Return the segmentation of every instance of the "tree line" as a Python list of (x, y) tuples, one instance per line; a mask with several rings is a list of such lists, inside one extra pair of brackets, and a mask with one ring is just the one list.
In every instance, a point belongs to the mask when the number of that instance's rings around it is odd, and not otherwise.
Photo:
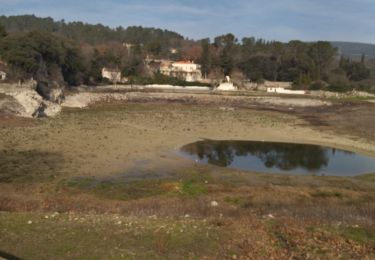
[(243, 38), (240, 43), (233, 34), (227, 34), (215, 38), (212, 43), (209, 39), (201, 40), (201, 46), (202, 52), (199, 61), (202, 65), (203, 74), (208, 75), (216, 72), (219, 67), (219, 73), (242, 77), (242, 79), (260, 82), (265, 80), (274, 81), (284, 81), (293, 82), (297, 88), (314, 89), (329, 89), (333, 86), (336, 91), (346, 91), (349, 89), (358, 88), (364, 90), (370, 90), (374, 83), (374, 66), (365, 60), (365, 56), (359, 61), (352, 60), (344, 57), (339, 58), (337, 49), (333, 47), (331, 43), (322, 41), (308, 43), (296, 40), (285, 43), (274, 41), (266, 41), (261, 39), (249, 38)]
[(118, 27), (113, 29), (100, 24), (94, 25), (76, 22), (55, 21), (51, 18), (43, 18), (28, 15), (24, 16), (0, 16), (0, 58), (10, 64), (15, 77), (33, 77), (38, 80), (53, 80), (61, 84), (75, 85), (86, 84), (96, 84), (102, 81), (100, 71), (102, 67), (110, 67), (120, 69), (124, 76), (134, 79), (149, 79), (154, 76), (145, 62), (146, 58), (182, 60), (192, 60), (201, 64), (204, 77), (214, 79), (221, 79), (228, 74), (240, 82), (251, 81), (255, 82), (270, 81), (292, 81), (296, 88), (346, 91), (354, 88), (371, 91), (374, 85), (374, 62), (363, 57), (358, 61), (338, 56), (338, 52), (331, 43), (322, 41), (312, 42), (292, 41), (285, 43), (247, 37), (239, 41), (232, 33), (219, 36), (213, 39), (192, 40), (183, 38), (180, 34), (165, 30), (132, 26), (127, 28)]

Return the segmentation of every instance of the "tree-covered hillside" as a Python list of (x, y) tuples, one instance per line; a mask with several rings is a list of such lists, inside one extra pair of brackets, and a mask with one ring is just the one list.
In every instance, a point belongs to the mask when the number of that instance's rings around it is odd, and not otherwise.
[(332, 45), (336, 47), (338, 50), (339, 55), (343, 55), (343, 56), (348, 58), (360, 60), (363, 54), (367, 59), (375, 59), (375, 44), (358, 43), (348, 42), (332, 42)]
[(214, 82), (221, 80), (228, 74), (239, 84), (249, 81), (260, 82), (265, 80), (274, 81), (293, 81), (295, 88), (343, 91), (354, 89), (374, 91), (375, 81), (375, 63), (364, 54), (358, 60), (343, 56), (339, 59), (342, 49), (338, 49), (329, 42), (324, 41), (314, 42), (291, 41), (287, 43), (246, 37), (240, 40), (230, 33), (216, 37), (213, 41), (209, 38), (196, 41), (185, 39), (176, 32), (152, 28), (134, 27), (112, 29), (103, 25), (93, 25), (80, 22), (67, 23), (63, 21), (55, 21), (51, 18), (40, 18), (31, 15), (0, 17), (0, 59), (7, 63), (10, 77), (14, 79), (32, 77), (38, 80), (72, 85), (87, 84), (97, 84), (101, 82), (101, 68), (108, 67), (119, 69), (127, 77), (136, 83), (149, 82), (160, 78), (145, 60), (153, 59), (192, 60), (201, 64), (203, 75)]
[(52, 33), (56, 33), (69, 38), (79, 41), (83, 41), (92, 44), (98, 44), (105, 43), (109, 41), (113, 41), (126, 42), (134, 44), (142, 44), (146, 45), (156, 41), (166, 44), (178, 45), (179, 41), (183, 40), (183, 36), (171, 31), (152, 28), (144, 28), (140, 26), (134, 26), (126, 28), (118, 27), (114, 29), (100, 24), (95, 25), (79, 22), (75, 22), (55, 21), (51, 18), (40, 18), (33, 15), (23, 15), (21, 16), (0, 16), (0, 24), (2, 24), (9, 33), (18, 32), (26, 32), (36, 30), (40, 30)]

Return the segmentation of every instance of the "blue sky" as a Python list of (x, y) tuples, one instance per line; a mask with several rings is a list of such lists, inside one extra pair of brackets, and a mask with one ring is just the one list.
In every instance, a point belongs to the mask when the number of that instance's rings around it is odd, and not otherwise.
[(288, 41), (292, 39), (297, 39), (309, 41), (318, 40), (336, 40), (375, 43), (375, 0), (199, 0), (89, 0), (0, 0), (0, 15), (33, 14), (40, 16), (47, 16), (68, 21), (82, 21), (92, 23), (101, 23), (113, 27), (135, 25), (149, 26), (168, 29), (178, 32), (187, 37), (197, 39), (208, 37), (212, 37), (232, 31), (240, 39), (245, 36), (253, 36), (270, 40)]

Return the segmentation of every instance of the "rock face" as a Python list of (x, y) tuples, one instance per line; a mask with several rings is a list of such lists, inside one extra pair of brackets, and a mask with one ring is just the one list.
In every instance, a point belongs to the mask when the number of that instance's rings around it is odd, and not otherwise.
[(123, 101), (127, 100), (127, 94), (115, 93), (89, 93), (85, 92), (87, 93), (78, 93), (73, 95), (67, 96), (63, 104), (62, 105), (63, 107), (78, 108), (84, 108), (96, 102), (103, 102), (115, 100), (116, 101)]
[(45, 100), (38, 94), (34, 88), (34, 85), (27, 84), (23, 85), (9, 84), (0, 84), (0, 111), (18, 116), (30, 118), (35, 117), (52, 116), (56, 116), (61, 110), (61, 106), (58, 104), (50, 102)]
[(36, 87), (36, 89), (37, 93), (45, 99), (54, 103), (60, 104), (62, 103), (64, 99), (63, 88), (61, 87), (55, 82), (50, 83), (46, 82), (39, 82)]
[(0, 109), (1, 111), (23, 117), (36, 117), (40, 116), (40, 112), (43, 107), (43, 101), (42, 97), (38, 95), (38, 93), (33, 90), (29, 89), (14, 89), (3, 91), (0, 88), (0, 93), (2, 93), (3, 97), (0, 101), (1, 104)]
[(47, 101), (43, 101), (43, 109), (41, 111), (41, 116), (51, 117), (55, 117), (56, 116), (60, 113), (62, 109), (61, 105)]
[(0, 95), (0, 110), (1, 112), (5, 112), (7, 114), (19, 114), (19, 111), (23, 111), (23, 107), (18, 103), (16, 99), (10, 96), (6, 95), (2, 95), (1, 97)]
[(24, 117), (36, 117), (40, 116), (39, 114), (42, 107), (42, 101), (43, 101), (42, 97), (37, 94), (34, 90), (19, 90), (12, 93), (11, 94), (12, 97), (21, 105), (23, 109), (19, 111), (19, 114)]
[(230, 82), (224, 82), (226, 83), (222, 83), (218, 86), (217, 90), (222, 91), (236, 91), (239, 89), (235, 86), (234, 85), (234, 84)]

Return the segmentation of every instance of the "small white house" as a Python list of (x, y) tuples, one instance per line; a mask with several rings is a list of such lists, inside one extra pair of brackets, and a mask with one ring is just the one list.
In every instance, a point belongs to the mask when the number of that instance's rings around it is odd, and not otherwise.
[(0, 71), (0, 80), (3, 80), (1, 81), (5, 80), (7, 75), (6, 72), (2, 71)]
[(268, 93), (272, 93), (285, 94), (291, 94), (302, 95), (306, 94), (306, 91), (302, 90), (294, 90), (286, 89), (282, 87), (268, 87), (267, 90)]
[(121, 76), (121, 72), (120, 71), (116, 69), (113, 69), (105, 68), (105, 66), (102, 70), (102, 78), (104, 78), (108, 79), (112, 82), (117, 83), (117, 82), (121, 82), (122, 78)]

